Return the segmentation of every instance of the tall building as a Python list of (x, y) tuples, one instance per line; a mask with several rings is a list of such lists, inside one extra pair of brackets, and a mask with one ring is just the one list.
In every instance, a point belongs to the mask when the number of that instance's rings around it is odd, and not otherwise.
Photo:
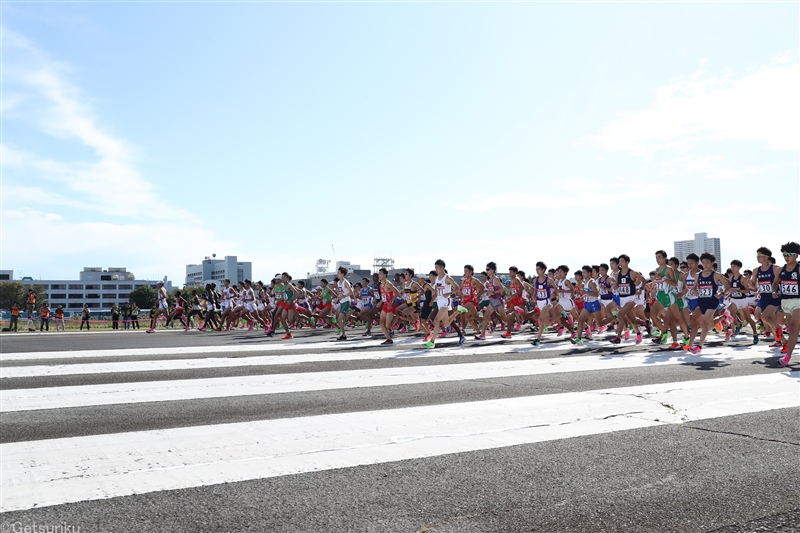
[[(121, 305), (127, 302), (130, 291), (141, 286), (150, 286), (155, 288), (159, 280), (136, 280), (135, 275), (124, 268), (109, 268), (105, 270), (99, 267), (85, 267), (79, 274), (79, 280), (36, 280), (26, 277), (19, 281), (26, 286), (43, 286), (51, 309), (55, 309), (59, 305), (69, 311), (77, 311), (83, 308), (84, 303), (88, 304), (92, 311), (101, 311), (110, 310), (114, 304)], [(172, 282), (164, 276), (163, 282), (168, 291), (172, 291)]]
[(706, 233), (696, 233), (693, 240), (678, 241), (674, 241), (674, 254), (680, 261), (684, 261), (689, 253), (696, 253), (698, 256), (704, 252), (709, 252), (715, 255), (718, 265), (723, 265), (721, 254), (719, 238), (709, 238)]
[(221, 280), (228, 279), (234, 284), (252, 278), (252, 262), (238, 262), (237, 256), (226, 256), (218, 261), (215, 254), (210, 257), (206, 256), (202, 263), (186, 265), (186, 271), (185, 286), (192, 287), (202, 286), (213, 281), (219, 285)]

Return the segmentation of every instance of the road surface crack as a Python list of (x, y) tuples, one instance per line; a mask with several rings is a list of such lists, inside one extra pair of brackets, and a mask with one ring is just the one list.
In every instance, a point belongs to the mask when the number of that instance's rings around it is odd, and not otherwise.
[(716, 430), (707, 428), (703, 428), (689, 425), (685, 425), (686, 428), (702, 431), (713, 433), (724, 434), (743, 437), (766, 442), (771, 442), (791, 445), (800, 447), (800, 443), (785, 441), (777, 439), (772, 439), (760, 437), (748, 434), (730, 431)]

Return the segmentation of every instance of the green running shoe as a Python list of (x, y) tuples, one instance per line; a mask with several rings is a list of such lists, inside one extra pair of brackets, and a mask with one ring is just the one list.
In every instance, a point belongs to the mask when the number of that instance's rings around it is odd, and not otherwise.
[(455, 309), (460, 313), (467, 313), (468, 311), (469, 310), (460, 305)]
[(424, 348), (429, 349), (436, 347), (433, 341), (427, 341), (423, 346)]

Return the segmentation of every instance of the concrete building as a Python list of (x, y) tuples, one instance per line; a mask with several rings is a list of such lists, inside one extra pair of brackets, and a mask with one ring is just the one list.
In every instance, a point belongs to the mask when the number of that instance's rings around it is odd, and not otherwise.
[(680, 261), (684, 261), (689, 253), (694, 253), (699, 255), (705, 252), (709, 252), (715, 255), (718, 265), (723, 265), (721, 255), (720, 242), (720, 238), (708, 238), (707, 233), (696, 233), (693, 240), (678, 241), (674, 241), (674, 254)]
[(345, 278), (353, 284), (360, 281), (364, 277), (371, 279), (371, 272), (367, 269), (361, 269), (360, 265), (356, 264), (352, 264), (348, 261), (337, 261), (333, 271), (325, 271), (330, 261), (321, 259), (317, 261), (316, 272), (312, 273), (307, 273), (307, 278), (303, 281), (311, 288), (319, 285), (322, 279), (327, 279), (328, 282), (332, 283), (337, 279), (336, 274), (341, 266), (348, 268), (348, 274)]
[(210, 257), (206, 256), (202, 263), (198, 264), (190, 264), (186, 265), (186, 276), (184, 284), (187, 287), (200, 287), (204, 286), (208, 283), (215, 282), (220, 285), (220, 280), (229, 279), (233, 285), (246, 279), (252, 279), (252, 262), (239, 262), (237, 256), (226, 256), (218, 261), (215, 254)]
[[(130, 291), (141, 286), (150, 286), (155, 288), (159, 280), (136, 280), (135, 275), (124, 268), (109, 268), (105, 270), (99, 267), (85, 267), (79, 274), (79, 280), (36, 280), (26, 277), (19, 281), (26, 286), (44, 286), (51, 310), (61, 304), (67, 311), (76, 311), (83, 308), (84, 303), (88, 304), (92, 311), (109, 311), (114, 304), (121, 305), (127, 302)], [(165, 276), (163, 280), (167, 291), (172, 291), (172, 283)]]

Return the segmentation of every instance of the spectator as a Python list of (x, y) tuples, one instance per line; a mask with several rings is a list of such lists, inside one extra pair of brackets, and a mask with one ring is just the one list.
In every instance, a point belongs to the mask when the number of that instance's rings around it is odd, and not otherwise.
[(130, 306), (127, 302), (122, 305), (121, 311), (123, 324), (123, 329), (128, 330), (130, 327)]
[(16, 332), (18, 327), (18, 323), (20, 312), (20, 308), (19, 304), (15, 302), (11, 309), (10, 330)]
[(29, 289), (27, 300), (27, 312), (28, 316), (27, 317), (29, 320), (32, 319), (34, 310), (35, 310), (36, 298), (35, 292), (31, 289)]
[(90, 329), (90, 325), (89, 321), (91, 314), (88, 304), (84, 304), (82, 311), (82, 316), (80, 328), (81, 332), (85, 323), (88, 332)]
[(120, 308), (115, 304), (111, 307), (112, 325), (112, 330), (118, 330), (119, 328)]
[(140, 310), (137, 305), (133, 302), (131, 310), (131, 328), (140, 329), (138, 319)]
[(58, 305), (57, 309), (55, 311), (55, 315), (56, 331), (58, 331), (60, 325), (61, 330), (65, 332), (64, 312), (62, 306)]
[(43, 330), (49, 331), (50, 311), (49, 307), (46, 304), (41, 307), (40, 312), (41, 323), (40, 326), (40, 331), (45, 331)]

